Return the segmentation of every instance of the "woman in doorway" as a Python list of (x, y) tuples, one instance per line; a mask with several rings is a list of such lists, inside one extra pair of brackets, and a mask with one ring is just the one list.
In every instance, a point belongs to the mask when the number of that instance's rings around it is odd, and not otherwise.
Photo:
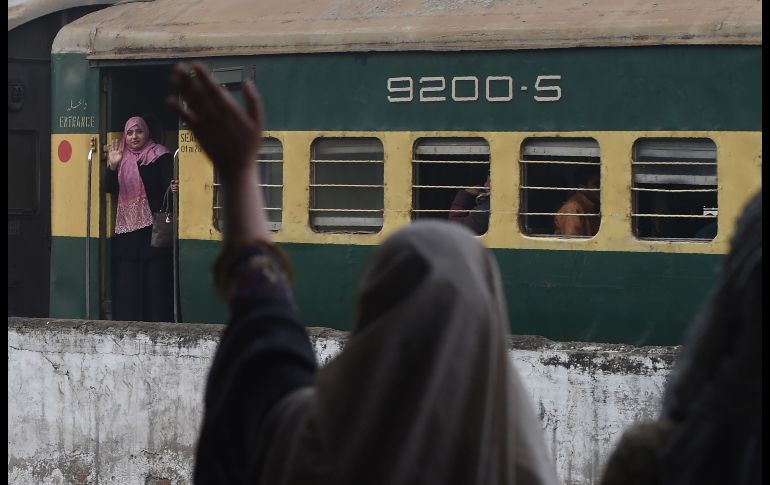
[(148, 126), (143, 118), (137, 116), (129, 119), (125, 125), (122, 139), (113, 141), (109, 146), (109, 160), (105, 178), (107, 192), (118, 195), (114, 235), (112, 242), (112, 315), (114, 320), (139, 321), (174, 321), (174, 315), (172, 247), (153, 247), (151, 243), (153, 214), (161, 210), (165, 204), (171, 209), (171, 191), (177, 192), (178, 183), (172, 179), (173, 173), (172, 155), (168, 149), (150, 139)]

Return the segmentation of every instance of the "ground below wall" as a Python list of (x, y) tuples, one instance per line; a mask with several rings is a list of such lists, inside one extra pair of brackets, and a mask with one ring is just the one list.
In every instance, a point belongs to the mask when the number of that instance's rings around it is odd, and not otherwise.
[[(223, 325), (209, 325), (8, 318), (8, 484), (190, 485), (195, 445), (202, 413), (202, 399), (206, 377)], [(557, 343), (539, 337), (515, 336), (509, 342), (511, 361), (518, 370), (540, 416), (549, 449), (564, 484), (597, 484), (603, 466), (622, 429), (635, 422), (654, 417), (658, 412), (664, 385), (677, 353), (678, 347), (636, 347), (609, 344)], [(324, 365), (344, 347), (348, 333), (320, 328), (308, 328), (319, 362)]]

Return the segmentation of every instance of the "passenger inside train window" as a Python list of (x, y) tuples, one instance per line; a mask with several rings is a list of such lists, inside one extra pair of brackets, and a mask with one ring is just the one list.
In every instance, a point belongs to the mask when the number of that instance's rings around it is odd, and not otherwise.
[[(519, 226), (524, 235), (540, 237), (559, 235), (574, 237), (589, 237), (595, 234), (600, 224), (598, 204), (598, 179), (601, 164), (599, 143), (593, 138), (531, 137), (523, 141), (521, 148)], [(594, 182), (596, 187), (587, 187)], [(597, 179), (589, 182), (592, 176)]]
[(479, 236), (488, 230), (489, 212), (488, 181), (491, 167), (490, 150), (487, 140), (479, 137), (470, 138), (462, 137), (434, 137), (416, 139), (413, 149), (413, 177), (412, 220), (433, 218), (456, 221), (464, 224)]
[(599, 175), (597, 170), (592, 167), (577, 172), (577, 185), (583, 189), (572, 194), (561, 206), (554, 217), (554, 235), (593, 237), (598, 231), (600, 220), (600, 206)]
[(261, 103), (250, 83), (244, 87), (246, 110), (218, 86), (202, 64), (195, 63), (192, 76), (188, 67), (178, 66), (172, 79), (184, 100), (171, 96), (168, 103), (190, 127), (220, 174), (225, 190), (223, 249), (214, 268), (217, 286), (229, 305), (230, 319), (219, 343), (207, 381), (204, 413), (196, 455), (194, 482), (240, 484), (313, 483), (361, 484), (434, 483), (486, 484), (501, 483), (557, 484), (557, 474), (546, 449), (542, 424), (508, 354), (507, 336), (508, 320), (499, 269), (492, 253), (466, 230), (445, 221), (417, 221), (392, 235), (372, 253), (360, 280), (357, 311), (349, 341), (333, 361), (318, 370), (311, 342), (299, 318), (289, 283), (290, 267), (284, 252), (272, 242), (261, 191), (252, 181), (259, 175), (253, 160), (259, 149), (263, 120)]
[(486, 233), (488, 228), (490, 204), (491, 175), (488, 173), (482, 186), (478, 187), (469, 187), (462, 190), (458, 191), (452, 203), (448, 219), (455, 222), (461, 223), (478, 235)]

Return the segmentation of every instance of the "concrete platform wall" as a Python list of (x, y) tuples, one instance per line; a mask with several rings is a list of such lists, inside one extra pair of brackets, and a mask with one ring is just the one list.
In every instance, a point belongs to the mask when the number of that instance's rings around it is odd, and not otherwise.
[[(66, 320), (8, 318), (8, 484), (112, 484), (175, 485), (190, 484), (195, 445), (202, 411), (202, 399), (207, 372), (223, 327), (218, 325), (160, 324)], [(605, 344), (557, 343), (537, 337), (518, 336), (510, 338), (511, 360), (521, 375), (541, 418), (547, 442), (564, 484), (597, 484), (603, 464), (624, 426), (657, 414), (665, 380), (673, 364), (678, 348), (640, 348)], [(309, 331), (320, 362), (325, 364), (344, 347), (347, 333), (312, 327)]]

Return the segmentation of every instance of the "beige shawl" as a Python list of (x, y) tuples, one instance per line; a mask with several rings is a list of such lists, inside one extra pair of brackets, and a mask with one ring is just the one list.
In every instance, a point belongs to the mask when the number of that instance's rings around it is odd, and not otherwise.
[(506, 342), (508, 320), (496, 261), (468, 230), (454, 223), (438, 222), (416, 222), (392, 236), (376, 250), (365, 269), (359, 290), (359, 308), (352, 335), (344, 350), (318, 374), (316, 386), (292, 392), (275, 406), (268, 418), (266, 437), (259, 453), (262, 484), (461, 484), (557, 484), (556, 473), (546, 452), (542, 425), (531, 405), (530, 398), (510, 362)]

